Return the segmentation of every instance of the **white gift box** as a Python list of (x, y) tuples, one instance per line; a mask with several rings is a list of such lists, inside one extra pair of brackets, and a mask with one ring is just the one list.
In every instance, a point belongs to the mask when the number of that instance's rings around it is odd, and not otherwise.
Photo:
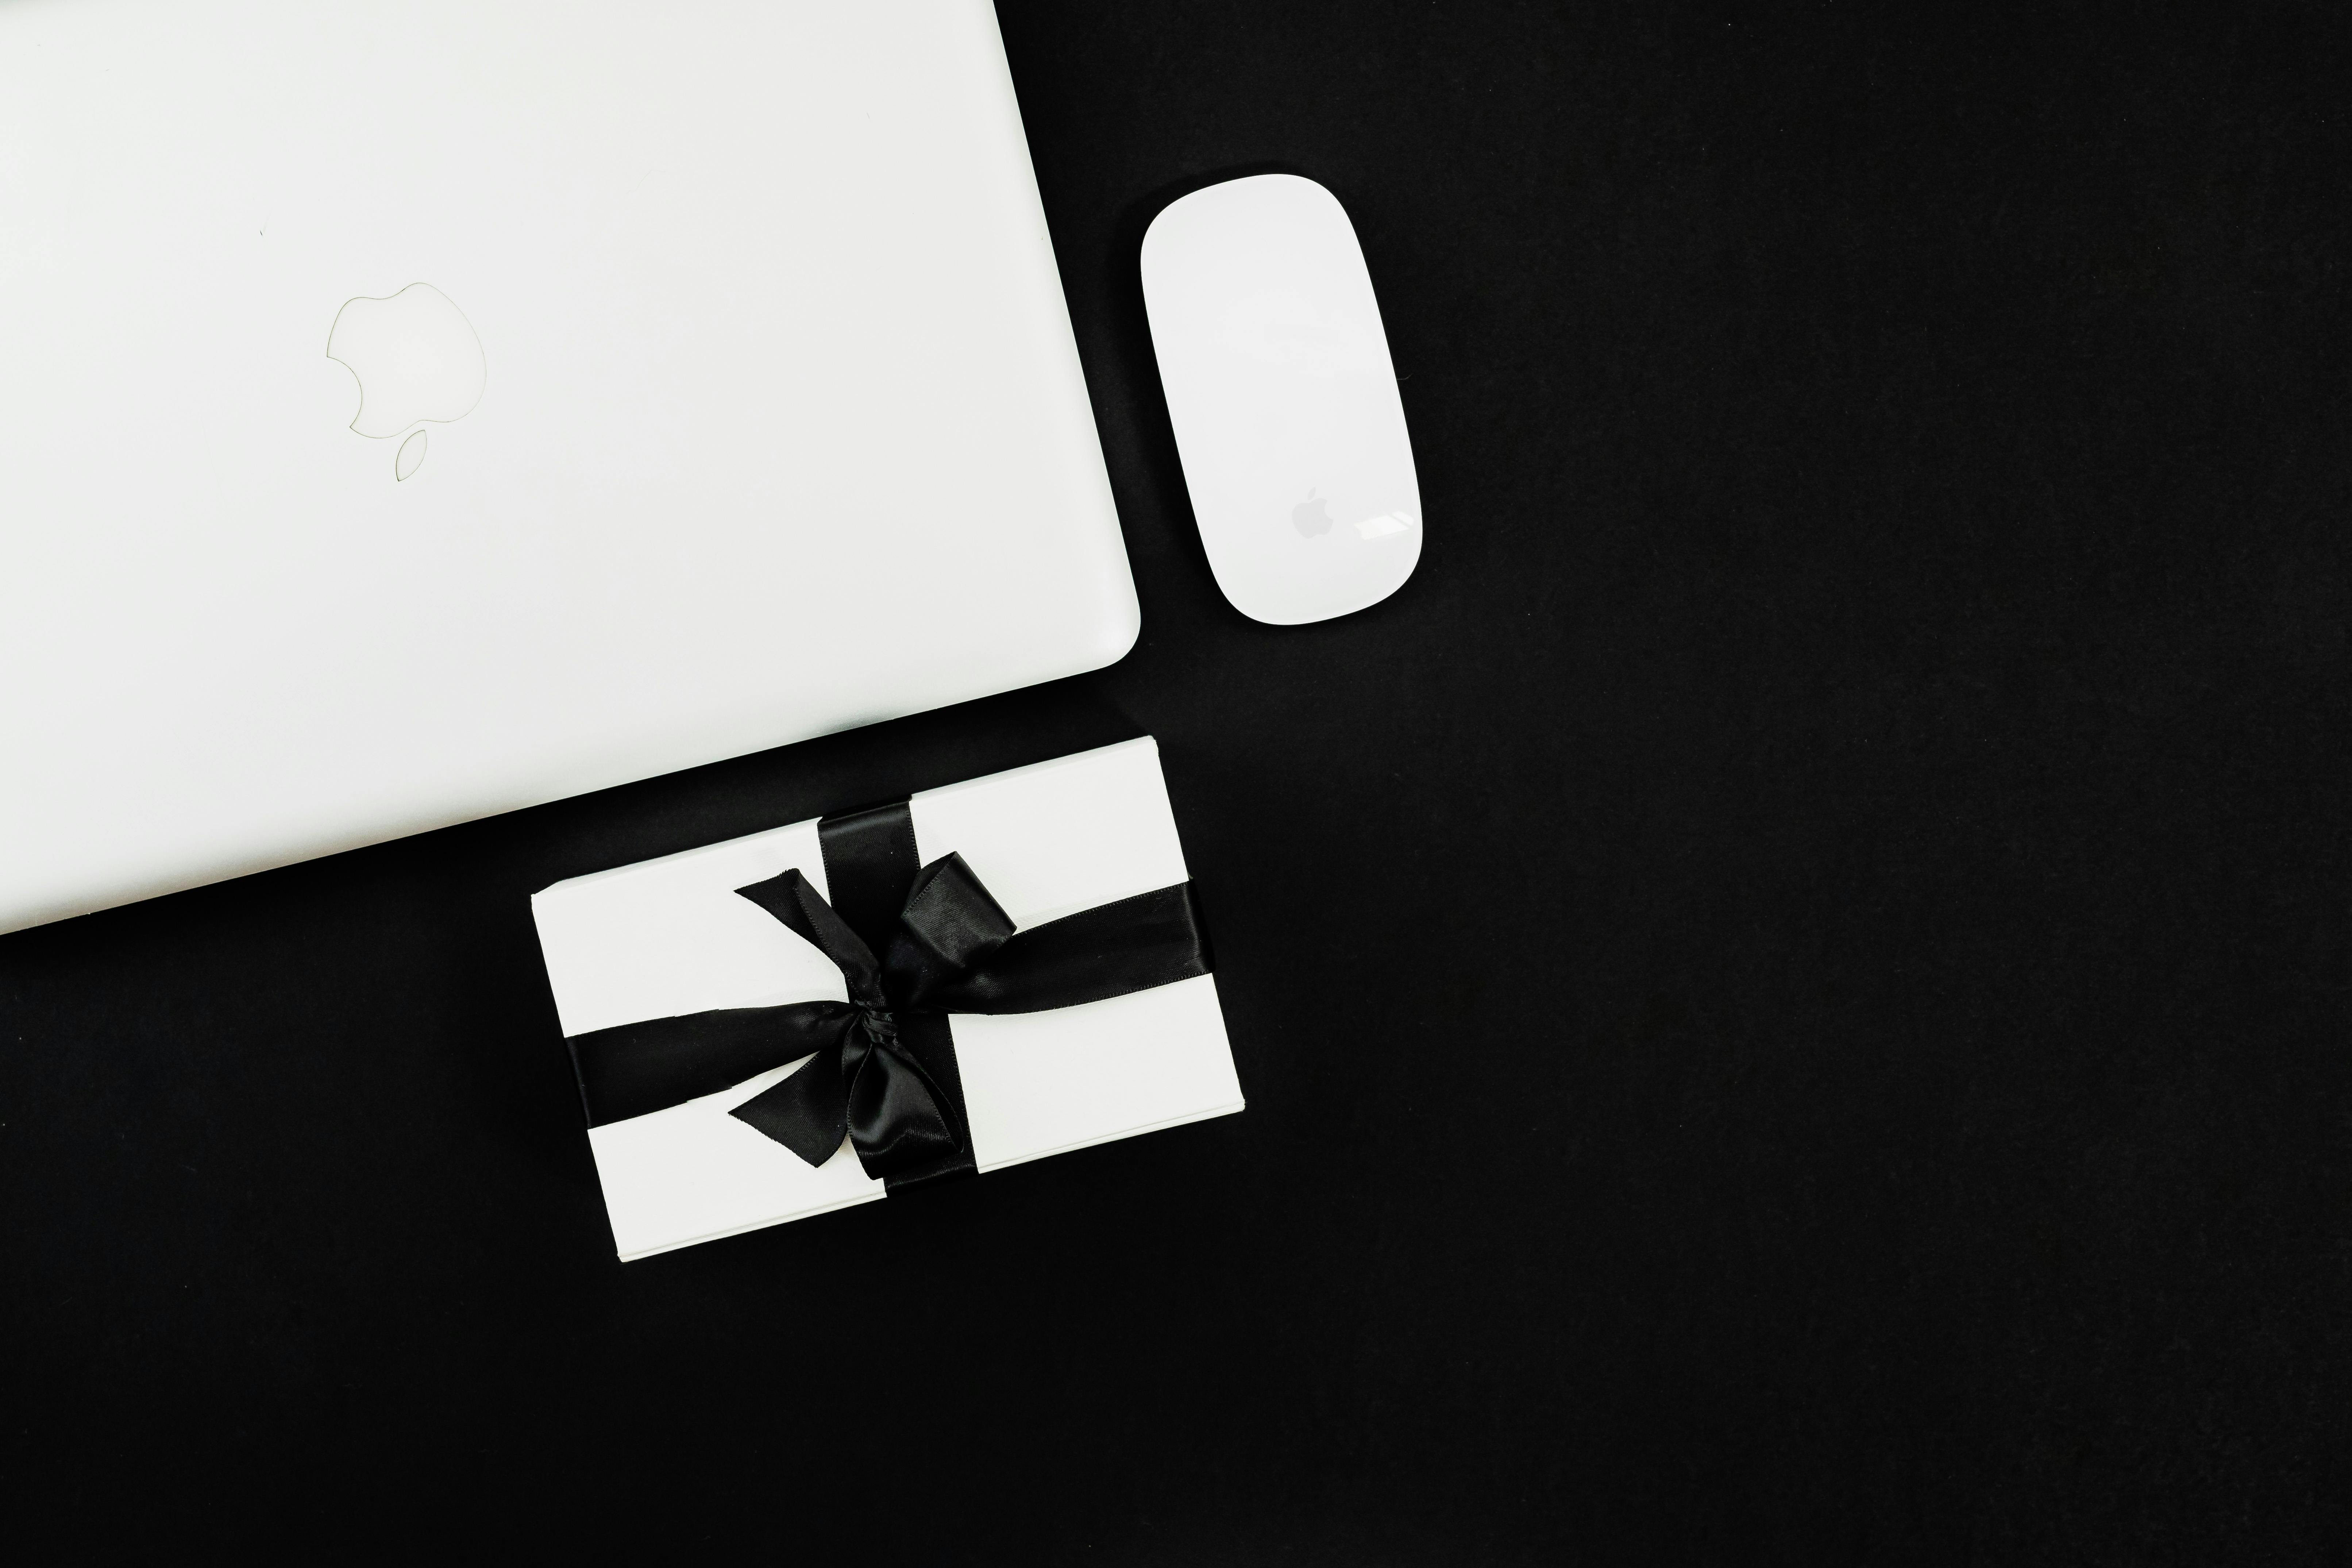
[[(735, 890), (795, 868), (828, 894), (816, 819), (559, 883), (533, 895), (534, 917), (564, 1035), (709, 1010), (846, 997), (843, 975), (821, 952)], [(1109, 999), (1038, 1014), (950, 1016), (974, 1157), (979, 1172), (1244, 1109), (1212, 974)], [(958, 851), (1020, 929), (1188, 879), (1154, 742), (1146, 738), (913, 795), (909, 810), (922, 862)], [(728, 1112), (796, 1070), (795, 1062), (716, 1094), (588, 1131), (619, 1256), (626, 1260), (883, 1197), (847, 1144), (816, 1168)]]

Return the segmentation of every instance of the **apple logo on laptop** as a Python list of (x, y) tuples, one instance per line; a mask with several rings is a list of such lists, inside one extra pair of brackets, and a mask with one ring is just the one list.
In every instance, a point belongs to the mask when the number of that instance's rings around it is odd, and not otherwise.
[(451, 423), (467, 415), (480, 400), (486, 383), (486, 362), (480, 341), (466, 317), (446, 295), (427, 283), (415, 282), (389, 298), (352, 298), (341, 306), (331, 327), (326, 355), (349, 368), (360, 384), (362, 403), (350, 428), (365, 437), (383, 439), (408, 433), (394, 455), (395, 480), (404, 480), (415, 473), (425, 456), (425, 423)]
[(1328, 532), (1335, 524), (1328, 513), (1328, 499), (1318, 498), (1311, 489), (1309, 497), (1292, 510), (1292, 524), (1303, 537), (1316, 537)]

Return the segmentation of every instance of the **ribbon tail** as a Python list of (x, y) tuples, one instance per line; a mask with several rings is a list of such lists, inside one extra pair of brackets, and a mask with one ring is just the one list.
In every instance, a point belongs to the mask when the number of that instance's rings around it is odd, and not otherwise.
[(765, 1007), (725, 1009), (651, 1020), (591, 1032), (568, 1038), (588, 1124), (594, 1127), (650, 1113), (728, 1089), (814, 1052), (837, 1047), (857, 1013), (843, 1003), (824, 1001)]
[(737, 895), (751, 901), (823, 952), (844, 974), (852, 1000), (870, 1006), (881, 1003), (879, 963), (871, 949), (814, 888), (796, 868), (767, 880), (735, 889)]
[(838, 1151), (849, 1127), (848, 1099), (843, 1084), (838, 1052), (828, 1050), (811, 1058), (800, 1069), (729, 1112), (784, 1147), (813, 1167), (824, 1165)]

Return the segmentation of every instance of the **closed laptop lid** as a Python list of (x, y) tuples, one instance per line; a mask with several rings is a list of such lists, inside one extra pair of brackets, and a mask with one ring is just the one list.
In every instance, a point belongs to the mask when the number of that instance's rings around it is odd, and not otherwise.
[(0, 27), (0, 931), (1081, 671), (1119, 658), (1136, 636), (1137, 606), (993, 16), (985, 0), (660, 5), (625, 0), (9, 0)]

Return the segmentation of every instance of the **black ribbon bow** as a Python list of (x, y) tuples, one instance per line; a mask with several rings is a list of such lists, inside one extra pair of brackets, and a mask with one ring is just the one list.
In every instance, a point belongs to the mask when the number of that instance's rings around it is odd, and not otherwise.
[(796, 869), (737, 890), (824, 953), (845, 975), (849, 999), (711, 1011), (593, 1031), (569, 1039), (590, 1126), (622, 1121), (719, 1091), (805, 1056), (807, 1065), (730, 1112), (814, 1166), (827, 1162), (847, 1135), (867, 1175), (902, 1187), (974, 1169), (948, 1013), (1011, 1014), (1051, 1010), (1145, 990), (1211, 972), (1210, 957), (1190, 882), (1165, 887), (1020, 931), (958, 854), (918, 866), (909, 810), (905, 801), (819, 822), (832, 904)]

